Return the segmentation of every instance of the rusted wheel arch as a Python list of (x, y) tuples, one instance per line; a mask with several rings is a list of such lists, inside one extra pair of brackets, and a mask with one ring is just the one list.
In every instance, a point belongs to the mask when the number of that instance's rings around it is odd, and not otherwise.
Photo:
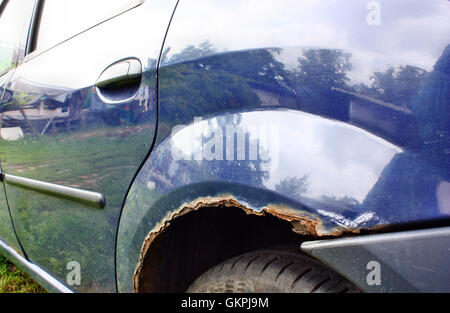
[[(202, 198), (184, 205), (169, 215), (148, 234), (142, 246), (139, 262), (134, 274), (134, 287), (136, 292), (184, 292), (189, 285), (198, 276), (212, 266), (236, 255), (256, 249), (278, 244), (290, 244), (298, 246), (302, 241), (328, 234), (324, 232), (320, 219), (314, 219), (304, 213), (282, 206), (269, 206), (260, 211), (255, 210), (230, 197), (221, 198)], [(333, 235), (342, 232), (339, 228)]]

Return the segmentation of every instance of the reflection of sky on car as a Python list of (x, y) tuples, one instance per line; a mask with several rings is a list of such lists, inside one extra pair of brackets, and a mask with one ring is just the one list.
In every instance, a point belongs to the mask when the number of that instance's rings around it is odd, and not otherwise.
[[(265, 184), (269, 187), (273, 187), (280, 182), (281, 177), (301, 177), (308, 174), (310, 184), (305, 196), (315, 198), (325, 194), (341, 198), (348, 195), (359, 201), (363, 200), (379, 178), (382, 171), (396, 153), (401, 152), (399, 148), (367, 132), (347, 124), (328, 120), (300, 112), (290, 115), (279, 112), (272, 112), (263, 116), (263, 111), (256, 114), (243, 114), (242, 124), (253, 124), (263, 120), (269, 120), (279, 126), (279, 148), (288, 147), (278, 160), (278, 168), (272, 172)], [(297, 125), (294, 132), (289, 125)], [(359, 188), (354, 188), (356, 184)]]
[[(181, 1), (177, 10), (187, 11), (183, 14), (176, 14), (171, 29), (168, 42), (171, 48), (169, 56), (178, 53), (189, 45), (197, 45), (209, 39), (218, 51), (244, 49), (250, 47), (279, 47), (296, 45), (305, 47), (350, 48), (383, 54), (401, 61), (401, 63), (414, 65), (430, 70), (448, 42), (450, 31), (450, 23), (446, 22), (450, 15), (450, 2), (443, 0), (413, 0), (409, 1), (393, 0), (380, 0), (382, 26), (367, 26), (366, 19), (369, 12), (366, 7), (367, 1), (356, 1), (350, 5), (348, 1), (341, 0), (315, 1), (282, 0), (275, 3), (269, 0), (247, 1), (223, 1), (201, 0), (203, 10), (190, 12), (189, 1)], [(88, 12), (82, 11), (83, 5), (74, 5), (70, 8), (64, 7), (76, 16), (84, 16), (86, 26), (105, 11), (105, 1), (112, 11), (128, 1), (119, 0), (111, 6), (111, 0), (92, 1), (87, 0), (91, 8)], [(136, 25), (136, 29), (142, 28), (142, 21), (146, 19), (144, 10), (132, 10), (116, 18), (129, 25)], [(365, 52), (352, 57), (355, 67), (354, 72), (356, 76), (359, 70), (370, 71), (361, 65), (371, 65), (376, 58)], [(124, 31), (119, 23), (106, 23), (112, 41)], [(145, 41), (141, 51), (135, 51), (135, 56), (145, 55), (148, 47), (152, 45), (152, 32), (146, 32)], [(126, 34), (134, 40), (142, 40), (140, 31)], [(189, 18), (189, 28), (177, 28), (177, 22), (186, 25), (182, 18)], [(98, 38), (85, 38), (88, 47), (90, 41), (94, 44)], [(68, 29), (76, 29), (80, 27), (77, 20)], [(169, 40), (171, 32), (177, 37), (176, 43)], [(156, 19), (155, 23), (168, 23), (165, 21)], [(161, 5), (155, 1), (152, 6)]]
[[(381, 1), (382, 26), (368, 26), (366, 22), (368, 12), (365, 1), (356, 2), (352, 5), (338, 1), (301, 1), (287, 0), (275, 2), (269, 0), (257, 1), (223, 1), (197, 0), (202, 2), (202, 11), (189, 12), (190, 8), (188, 0), (180, 2), (165, 46), (171, 48), (168, 57), (178, 53), (190, 45), (198, 45), (208, 39), (218, 51), (245, 49), (249, 47), (324, 47), (352, 49), (351, 62), (354, 68), (348, 74), (352, 84), (366, 82), (374, 71), (383, 71), (388, 63), (392, 65), (414, 65), (430, 70), (448, 42), (450, 31), (450, 23), (445, 22), (450, 15), (450, 2), (442, 0), (419, 1), (414, 0), (415, 4), (405, 1)], [(153, 32), (146, 32), (145, 38), (141, 38), (142, 33), (139, 29), (154, 27), (168, 22), (155, 15), (149, 20), (145, 10), (132, 10), (115, 18), (116, 23), (105, 23), (97, 27), (106, 30), (101, 40), (114, 41), (123, 31), (121, 24), (135, 25), (136, 32), (126, 34), (130, 41), (143, 40), (140, 50), (133, 50), (133, 55), (142, 58), (145, 68), (149, 49), (153, 42), (161, 39), (152, 37)], [(287, 68), (294, 66), (299, 50), (289, 49), (280, 57)], [(81, 34), (86, 47), (98, 43), (99, 38), (94, 34)], [(103, 2), (91, 2), (92, 12), (101, 7)], [(126, 53), (128, 44), (124, 42), (116, 47)], [(187, 25), (183, 18), (189, 18), (189, 28), (178, 28), (177, 24)], [(377, 54), (381, 54), (390, 58), (382, 61)], [(75, 17), (77, 13), (77, 6), (71, 9)], [(162, 3), (143, 3), (152, 6)], [(412, 7), (421, 9), (411, 12)], [(108, 55), (106, 51), (98, 55)], [(154, 7), (155, 12), (162, 9)], [(152, 51), (156, 56), (159, 51)], [(172, 35), (177, 41), (171, 40)], [(71, 46), (69, 41), (67, 49)]]
[(61, 41), (74, 35), (105, 20), (122, 7), (133, 1), (127, 0), (97, 0), (93, 1), (89, 0), (65, 1), (57, 0), (46, 0), (45, 7), (42, 18), (40, 28), (45, 35), (38, 40), (38, 49), (46, 49), (60, 42)]
[(0, 41), (0, 71), (1, 71), (9, 67), (14, 51), (14, 46), (15, 45)]
[[(387, 55), (400, 59), (409, 64), (418, 65), (427, 69), (431, 68), (448, 42), (450, 27), (448, 21), (450, 14), (450, 2), (443, 0), (431, 0), (427, 1), (417, 0), (408, 1), (394, 0), (380, 0), (381, 10), (381, 26), (369, 26), (365, 20), (370, 11), (365, 7), (369, 1), (348, 1), (344, 0), (312, 1), (283, 0), (275, 2), (270, 0), (246, 1), (223, 1), (197, 0), (202, 1), (202, 5), (196, 5), (195, 8), (202, 7), (202, 12), (190, 11), (189, 1), (181, 1), (174, 19), (168, 41), (171, 47), (171, 54), (177, 53), (190, 44), (196, 45), (205, 40), (210, 40), (219, 51), (244, 49), (250, 47), (270, 47), (291, 45), (332, 48), (349, 48), (370, 51)], [(177, 28), (177, 21), (182, 25), (190, 25), (190, 28)], [(170, 41), (170, 34), (176, 34), (176, 42)], [(180, 19), (189, 18), (189, 23)], [(178, 14), (183, 10), (185, 14)]]
[[(54, 84), (56, 76), (59, 84), (58, 88), (70, 87), (74, 89), (80, 89), (94, 85), (97, 78), (107, 66), (126, 56), (133, 56), (141, 59), (145, 63), (149, 57), (156, 60), (160, 50), (158, 45), (155, 46), (155, 42), (162, 42), (161, 31), (145, 31), (145, 38), (141, 38), (144, 30), (149, 29), (161, 29), (161, 25), (166, 25), (168, 12), (172, 12), (176, 0), (167, 0), (163, 5), (159, 2), (146, 1), (143, 5), (150, 5), (149, 10), (131, 10), (114, 18), (114, 23), (102, 23), (88, 32), (85, 32), (42, 54), (37, 51), (38, 58), (31, 57), (27, 62), (27, 75), (33, 80), (43, 84)], [(50, 66), (42, 72), (42, 64), (64, 64), (66, 69), (64, 73)], [(116, 42), (118, 38), (122, 38), (121, 43), (114, 46), (114, 52), (110, 48), (110, 42)], [(68, 75), (65, 73), (77, 73), (83, 65), (83, 75)], [(137, 29), (136, 32), (123, 33), (124, 29)], [(153, 4), (163, 6), (151, 11)], [(96, 47), (96, 53), (92, 54), (89, 47)], [(84, 64), (80, 65), (78, 60), (83, 60)], [(88, 59), (91, 66), (85, 66)], [(137, 41), (141, 40), (142, 44), (136, 45)], [(86, 49), (79, 49), (81, 44)], [(72, 62), (66, 62), (69, 57)]]
[[(399, 66), (414, 65), (424, 68), (422, 67), (424, 66), (415, 62), (407, 63), (404, 59), (400, 59), (367, 51), (353, 49), (344, 51), (351, 54), (349, 61), (353, 67), (346, 73), (348, 78), (350, 79), (349, 84), (352, 85), (363, 84), (370, 85), (372, 75), (376, 72), (384, 72), (391, 66), (398, 68)], [(281, 51), (272, 51), (273, 57), (279, 62), (283, 63), (285, 69), (291, 71), (298, 70), (299, 66), (298, 59), (302, 57), (305, 51), (307, 51), (308, 47), (295, 48), (293, 47), (289, 47), (279, 50)], [(433, 66), (427, 66), (425, 70), (431, 70)], [(314, 47), (310, 47), (308, 48), (315, 49)]]
[[(3, 42), (15, 42), (17, 35), (17, 31), (21, 31), (23, 24), (23, 20), (19, 19), (11, 15), (5, 14), (1, 16), (0, 24), (0, 37)], [(18, 9), (25, 11), (28, 9), (29, 5), (26, 1), (15, 1), (19, 3), (15, 4)], [(4, 25), (8, 25), (8, 28), (2, 26)]]
[[(383, 170), (389, 163), (395, 154), (402, 152), (401, 149), (365, 131), (347, 124), (325, 119), (306, 113), (290, 111), (266, 112), (239, 113), (240, 119), (239, 127), (243, 128), (249, 136), (249, 140), (259, 140), (260, 150), (266, 152), (270, 158), (267, 164), (263, 163), (263, 168), (269, 172), (269, 177), (264, 183), (267, 188), (274, 189), (284, 177), (295, 177), (300, 178), (307, 174), (309, 185), (305, 197), (318, 198), (323, 195), (329, 195), (339, 198), (348, 196), (362, 202), (379, 178)], [(199, 120), (195, 123), (175, 131), (170, 141), (178, 152), (183, 154), (185, 159), (197, 162), (194, 157), (198, 152), (202, 142), (200, 134), (208, 134), (202, 138), (207, 141), (209, 137), (218, 127), (217, 118), (207, 120)], [(264, 127), (264, 121), (268, 121), (277, 126), (276, 132), (267, 136), (263, 134), (258, 134)], [(294, 131), (291, 125), (297, 125)], [(224, 150), (228, 149), (224, 144)]]

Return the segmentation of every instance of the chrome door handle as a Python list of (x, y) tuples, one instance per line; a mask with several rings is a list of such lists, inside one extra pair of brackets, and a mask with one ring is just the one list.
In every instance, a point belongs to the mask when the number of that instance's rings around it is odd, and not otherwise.
[(134, 58), (121, 60), (107, 67), (100, 75), (95, 85), (97, 93), (103, 102), (120, 102), (127, 101), (134, 97), (138, 90), (139, 89), (142, 77), (142, 64), (138, 59)]

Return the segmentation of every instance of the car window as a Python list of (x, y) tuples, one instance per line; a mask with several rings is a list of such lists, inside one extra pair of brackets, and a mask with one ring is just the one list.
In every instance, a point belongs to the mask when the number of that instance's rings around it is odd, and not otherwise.
[(119, 13), (127, 10), (144, 1), (132, 0), (97, 0), (93, 1), (89, 0), (45, 0), (37, 36), (37, 41), (36, 50), (42, 50), (47, 49), (85, 30), (98, 24)]
[(20, 42), (24, 28), (24, 24), (29, 11), (31, 1), (27, 0), (28, 1), (2, 1), (0, 5), (5, 8), (1, 11), (0, 22), (0, 75), (5, 73), (15, 64), (17, 53), (17, 47)]

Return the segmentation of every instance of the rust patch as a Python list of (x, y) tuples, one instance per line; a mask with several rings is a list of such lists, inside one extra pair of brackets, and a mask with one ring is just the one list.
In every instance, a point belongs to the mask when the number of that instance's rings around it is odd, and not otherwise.
[(352, 229), (341, 226), (337, 226), (331, 229), (326, 229), (323, 224), (322, 220), (318, 217), (308, 212), (297, 210), (285, 205), (273, 204), (268, 205), (261, 210), (257, 210), (241, 203), (230, 195), (224, 195), (219, 197), (213, 197), (199, 198), (183, 205), (165, 216), (162, 221), (155, 226), (146, 237), (142, 246), (138, 264), (133, 277), (135, 290), (137, 290), (140, 276), (144, 262), (144, 259), (156, 238), (169, 228), (172, 221), (191, 212), (207, 207), (211, 208), (220, 207), (229, 207), (240, 208), (248, 215), (264, 216), (271, 215), (281, 220), (289, 222), (292, 226), (292, 231), (300, 235), (306, 235), (318, 237), (329, 236), (339, 236), (346, 233), (360, 233), (361, 229)]

